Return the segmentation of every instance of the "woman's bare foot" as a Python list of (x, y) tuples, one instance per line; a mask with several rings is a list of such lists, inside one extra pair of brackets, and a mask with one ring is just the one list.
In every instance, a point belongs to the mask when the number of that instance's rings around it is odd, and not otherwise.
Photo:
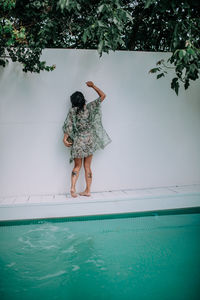
[(76, 194), (75, 190), (71, 189), (70, 192), (72, 197), (77, 197), (79, 195)]
[(91, 193), (86, 190), (84, 191), (79, 193), (79, 195), (84, 196), (91, 196)]

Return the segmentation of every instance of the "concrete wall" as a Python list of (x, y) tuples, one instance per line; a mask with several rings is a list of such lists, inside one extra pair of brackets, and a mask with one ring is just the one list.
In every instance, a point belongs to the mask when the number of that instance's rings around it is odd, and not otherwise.
[[(61, 193), (69, 192), (73, 164), (69, 164), (69, 148), (64, 147), (62, 128), (70, 103), (70, 95), (77, 90), (83, 92), (88, 102), (98, 98), (97, 93), (92, 89), (87, 87), (85, 82), (91, 80), (106, 93), (107, 97), (102, 104), (103, 124), (113, 142), (103, 150), (99, 150), (94, 154), (92, 162), (93, 180), (92, 191), (115, 190), (129, 188), (140, 188), (200, 183), (200, 86), (199, 82), (192, 83), (192, 88), (186, 91), (182, 89), (178, 97), (170, 88), (171, 73), (165, 78), (156, 80), (154, 75), (148, 74), (149, 69), (153, 67), (160, 58), (169, 58), (169, 53), (162, 53), (117, 51), (104, 54), (100, 59), (96, 50), (50, 49), (45, 49), (41, 58), (49, 64), (56, 64), (56, 69), (52, 72), (41, 72), (40, 74), (22, 73), (20, 64), (11, 62), (7, 68), (0, 67), (0, 196), (15, 195)], [(83, 169), (82, 168), (77, 185), (77, 191), (83, 190), (85, 186)]]

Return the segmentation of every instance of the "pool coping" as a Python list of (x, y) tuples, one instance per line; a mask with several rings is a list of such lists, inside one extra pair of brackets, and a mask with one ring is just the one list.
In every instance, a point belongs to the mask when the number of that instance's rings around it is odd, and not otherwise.
[(91, 197), (80, 196), (75, 198), (66, 197), (66, 194), (46, 195), (39, 195), (8, 197), (4, 197), (0, 202), (0, 222), (13, 221), (40, 220), (44, 219), (67, 218), (77, 218), (96, 217), (106, 215), (115, 215), (135, 213), (145, 214), (146, 213), (160, 213), (166, 211), (185, 209), (198, 209), (200, 206), (200, 184), (190, 185), (152, 188), (144, 189), (131, 189), (115, 191), (100, 192), (92, 193)]

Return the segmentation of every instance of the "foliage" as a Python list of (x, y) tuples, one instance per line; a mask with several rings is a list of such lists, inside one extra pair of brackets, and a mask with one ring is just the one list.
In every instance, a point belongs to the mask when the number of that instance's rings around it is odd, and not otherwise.
[(176, 49), (172, 55), (167, 61), (168, 62), (172, 63), (176, 66), (175, 67), (171, 67), (166, 65), (164, 59), (162, 59), (156, 63), (161, 66), (152, 69), (148, 72), (151, 73), (155, 73), (159, 71), (160, 72), (161, 70), (161, 73), (157, 75), (157, 79), (158, 79), (164, 76), (167, 72), (166, 70), (170, 68), (175, 69), (175, 70), (177, 77), (173, 77), (171, 84), (171, 88), (175, 90), (176, 94), (178, 95), (179, 86), (179, 81), (183, 82), (184, 84), (185, 89), (187, 89), (190, 85), (189, 81), (191, 80), (195, 80), (199, 77), (200, 61), (200, 50), (196, 48), (188, 41), (186, 41), (186, 45), (185, 49)]
[(31, 1), (30, 5), (28, 1), (3, 0), (0, 0), (0, 65), (1, 64), (4, 68), (10, 57), (13, 62), (17, 61), (22, 63), (24, 72), (30, 71), (31, 72), (38, 72), (38, 73), (42, 70), (46, 70), (48, 71), (53, 70), (56, 66), (46, 66), (46, 61), (40, 61), (40, 57), (45, 46), (45, 41), (38, 41), (37, 39), (39, 35), (39, 26), (37, 23), (37, 15), (39, 11), (34, 14), (32, 10), (31, 4), (37, 9), (39, 3), (39, 7), (44, 6), (43, 1)]
[(180, 82), (184, 83), (184, 88), (187, 89), (190, 84), (190, 80), (195, 80), (199, 78), (200, 62), (200, 48), (199, 50), (200, 42), (199, 36), (200, 28), (200, 7), (197, 0), (173, 1), (169, 1), (161, 0), (163, 1), (148, 0), (146, 3), (146, 8), (153, 6), (154, 8), (152, 15), (157, 15), (161, 12), (167, 16), (166, 25), (164, 30), (171, 29), (166, 32), (166, 36), (169, 35), (168, 42), (168, 50), (172, 52), (171, 57), (166, 61), (172, 65), (167, 65), (162, 59), (156, 63), (160, 66), (152, 69), (148, 72), (153, 73), (160, 71), (162, 72), (156, 76), (158, 79), (166, 75), (168, 69), (173, 69), (172, 64), (176, 75), (172, 80), (170, 88), (174, 89), (177, 95), (180, 87)]
[(189, 85), (191, 80), (196, 80), (199, 76), (200, 53), (199, 52), (200, 8), (197, 0), (159, 0), (139, 0), (135, 1), (127, 0), (14, 0), (0, 0), (0, 65), (5, 66), (9, 58), (13, 61), (17, 61), (23, 64), (23, 71), (38, 72), (42, 70), (52, 71), (56, 65), (47, 66), (45, 61), (39, 61), (44, 48), (62, 48), (97, 49), (101, 58), (103, 52), (109, 53), (110, 50), (159, 51), (172, 52), (166, 63), (162, 60), (157, 63), (157, 68), (151, 69), (150, 73), (160, 72), (156, 78), (163, 78), (169, 68), (174, 68), (175, 76), (172, 81), (171, 86), (178, 95), (179, 83), (184, 83), (185, 90)]

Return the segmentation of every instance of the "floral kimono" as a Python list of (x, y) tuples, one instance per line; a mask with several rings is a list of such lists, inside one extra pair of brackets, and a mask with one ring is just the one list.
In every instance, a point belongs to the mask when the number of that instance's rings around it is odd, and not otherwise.
[(86, 106), (82, 111), (77, 112), (78, 107), (73, 107), (69, 109), (67, 116), (62, 127), (63, 133), (68, 134), (73, 141), (73, 143), (70, 147), (70, 158), (69, 162), (72, 163), (74, 158), (81, 158), (86, 157), (94, 153), (98, 149), (103, 149), (112, 141), (111, 139), (103, 127), (102, 122), (101, 102), (101, 98), (99, 96), (97, 99), (86, 104)]

